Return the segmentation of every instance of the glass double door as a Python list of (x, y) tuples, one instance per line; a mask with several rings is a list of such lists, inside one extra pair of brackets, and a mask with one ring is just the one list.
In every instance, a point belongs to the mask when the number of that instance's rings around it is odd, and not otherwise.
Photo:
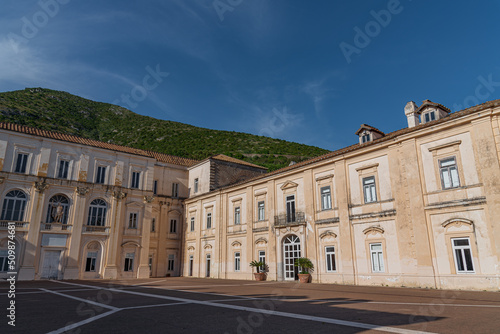
[(284, 268), (285, 280), (294, 280), (298, 279), (298, 267), (294, 267), (295, 260), (301, 257), (300, 240), (297, 236), (293, 235), (289, 235), (291, 236), (286, 237), (283, 243)]

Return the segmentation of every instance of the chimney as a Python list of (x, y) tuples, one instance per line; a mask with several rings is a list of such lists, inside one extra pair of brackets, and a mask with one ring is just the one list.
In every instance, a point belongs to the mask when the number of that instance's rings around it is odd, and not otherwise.
[(404, 109), (408, 122), (408, 127), (411, 128), (416, 126), (420, 124), (419, 116), (416, 112), (418, 108), (418, 107), (415, 102), (411, 101), (406, 104), (406, 105)]

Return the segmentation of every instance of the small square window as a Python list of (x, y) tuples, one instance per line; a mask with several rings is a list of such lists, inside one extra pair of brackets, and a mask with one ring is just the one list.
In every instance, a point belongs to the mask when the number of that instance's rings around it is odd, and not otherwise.
[(362, 143), (365, 143), (370, 141), (370, 134), (364, 134), (362, 137)]

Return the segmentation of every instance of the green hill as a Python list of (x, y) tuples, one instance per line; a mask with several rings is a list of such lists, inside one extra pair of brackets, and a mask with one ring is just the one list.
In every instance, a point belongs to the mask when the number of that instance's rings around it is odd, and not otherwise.
[(0, 121), (15, 123), (79, 136), (117, 144), (200, 160), (212, 155), (221, 153), (269, 168), (273, 170), (289, 165), (291, 161), (297, 162), (326, 153), (326, 150), (315, 147), (262, 136), (258, 136), (245, 133), (206, 129), (172, 121), (161, 120), (137, 114), (129, 110), (115, 105), (88, 100), (65, 92), (41, 88), (27, 88), (23, 90), (0, 93)]

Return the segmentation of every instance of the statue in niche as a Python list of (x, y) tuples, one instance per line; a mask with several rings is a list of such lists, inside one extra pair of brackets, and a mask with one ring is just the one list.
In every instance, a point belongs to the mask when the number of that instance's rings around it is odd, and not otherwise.
[(62, 223), (62, 219), (64, 214), (64, 209), (60, 202), (59, 201), (52, 209), (52, 214), (53, 222), (56, 223)]

